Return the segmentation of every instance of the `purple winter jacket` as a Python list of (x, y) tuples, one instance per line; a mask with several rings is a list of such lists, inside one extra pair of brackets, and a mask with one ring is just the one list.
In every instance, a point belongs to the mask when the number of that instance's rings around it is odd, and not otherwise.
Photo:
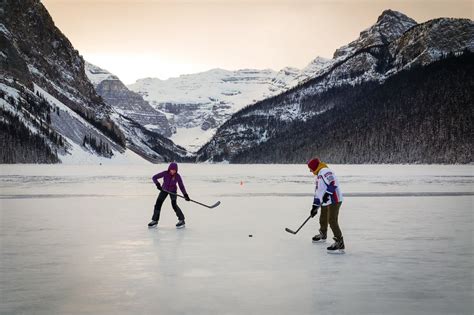
[[(177, 191), (177, 185), (178, 185), (182, 193), (185, 194), (187, 193), (185, 188), (181, 177), (178, 173), (178, 167), (177, 163), (172, 162), (169, 166), (167, 171), (164, 171), (157, 174), (152, 177), (153, 183), (157, 184), (159, 178), (163, 178), (163, 184), (162, 186), (163, 190), (170, 192), (176, 193)], [(168, 172), (173, 169), (176, 170), (176, 174), (173, 176)]]

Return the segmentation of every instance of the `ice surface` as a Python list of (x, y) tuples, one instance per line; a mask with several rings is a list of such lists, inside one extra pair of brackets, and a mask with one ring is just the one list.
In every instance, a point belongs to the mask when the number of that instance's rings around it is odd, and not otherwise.
[(296, 236), (285, 233), (284, 228), (296, 229), (307, 216), (312, 200), (313, 178), (304, 165), (207, 165), (180, 164), (180, 170), (191, 198), (208, 203), (223, 202), (218, 208), (210, 210), (182, 200), (178, 201), (186, 216), (187, 228), (175, 230), (176, 219), (168, 200), (164, 204), (159, 229), (146, 229), (157, 193), (150, 179), (153, 174), (164, 169), (167, 165), (117, 166), (23, 165), (1, 166), (0, 189), (1, 254), (0, 277), (0, 314), (340, 314), (473, 314), (473, 166), (420, 166), (398, 165), (366, 166), (334, 165), (346, 197), (340, 213), (340, 222), (347, 248), (345, 255), (327, 255), (324, 244), (311, 244), (311, 238), (319, 228), (314, 218)]

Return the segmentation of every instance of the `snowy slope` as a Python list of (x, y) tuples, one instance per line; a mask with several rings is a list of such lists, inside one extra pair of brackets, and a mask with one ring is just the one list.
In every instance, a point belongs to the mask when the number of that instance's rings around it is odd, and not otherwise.
[(149, 164), (151, 163), (144, 159), (142, 157), (131, 150), (126, 150), (120, 154), (116, 154), (111, 158), (107, 158), (99, 156), (93, 154), (82, 146), (70, 141), (70, 147), (67, 154), (61, 156), (60, 158), (63, 164), (72, 165), (116, 165), (135, 165)]
[[(24, 94), (26, 89), (23, 87), (23, 92), (0, 82), (0, 91), (6, 94), (0, 101), (0, 108), (20, 118), (20, 122), (33, 134), (42, 136), (45, 142), (57, 156), (60, 162), (67, 164), (142, 164), (147, 163), (144, 159), (132, 152), (124, 149), (106, 136), (102, 132), (39, 86), (34, 83), (34, 95), (45, 101), (42, 105), (48, 104), (53, 109), (49, 116), (49, 124), (41, 117), (31, 115), (31, 111), (25, 110), (11, 105), (10, 102), (13, 98), (16, 104), (20, 104), (23, 100), (24, 95), (30, 95), (27, 97), (34, 97), (30, 94)], [(94, 148), (87, 144), (83, 144), (84, 136), (95, 138), (109, 148), (110, 152), (99, 153)], [(62, 144), (54, 143), (46, 136), (53, 132), (62, 138)], [(46, 134), (42, 130), (47, 125), (50, 131)]]
[[(132, 151), (124, 149), (116, 144), (105, 136), (102, 132), (90, 124), (80, 116), (37, 85), (35, 85), (35, 92), (42, 96), (51, 104), (57, 108), (57, 114), (52, 116), (52, 127), (59, 132), (62, 136), (66, 138), (68, 144), (66, 151), (61, 153), (59, 157), (63, 163), (68, 164), (147, 164), (148, 162)], [(106, 157), (98, 155), (87, 146), (82, 145), (83, 138), (85, 134), (99, 138), (110, 146), (113, 153), (112, 157)]]
[(307, 80), (318, 76), (325, 72), (332, 64), (332, 63), (331, 59), (324, 58), (318, 56), (299, 72), (294, 83), (301, 83)]

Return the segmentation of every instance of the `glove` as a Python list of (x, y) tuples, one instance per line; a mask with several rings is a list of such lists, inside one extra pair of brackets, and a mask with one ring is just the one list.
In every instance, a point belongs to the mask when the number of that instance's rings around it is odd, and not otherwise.
[(189, 195), (187, 194), (188, 193), (184, 194), (184, 197), (186, 201), (190, 201)]
[(160, 183), (158, 182), (157, 181), (156, 186), (159, 191), (162, 191), (162, 187)]
[(319, 206), (315, 205), (313, 205), (311, 211), (310, 210), (311, 217), (312, 217), (316, 216), (318, 212)]
[(323, 197), (323, 203), (325, 203), (329, 201), (331, 195), (329, 193), (325, 193)]

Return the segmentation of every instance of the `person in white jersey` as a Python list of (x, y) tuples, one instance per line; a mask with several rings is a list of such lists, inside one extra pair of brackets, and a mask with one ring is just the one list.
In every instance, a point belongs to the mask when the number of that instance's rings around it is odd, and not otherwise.
[(325, 242), (327, 238), (328, 225), (330, 226), (333, 233), (335, 242), (331, 246), (327, 247), (328, 253), (344, 253), (345, 246), (341, 230), (338, 223), (338, 219), (339, 211), (343, 201), (343, 197), (338, 180), (335, 173), (324, 163), (317, 158), (312, 158), (307, 165), (311, 172), (317, 177), (316, 182), (316, 186), (311, 215), (312, 217), (316, 216), (319, 208), (321, 207), (320, 220), (319, 219), (320, 225), (319, 234), (315, 235), (312, 239), (314, 243)]

